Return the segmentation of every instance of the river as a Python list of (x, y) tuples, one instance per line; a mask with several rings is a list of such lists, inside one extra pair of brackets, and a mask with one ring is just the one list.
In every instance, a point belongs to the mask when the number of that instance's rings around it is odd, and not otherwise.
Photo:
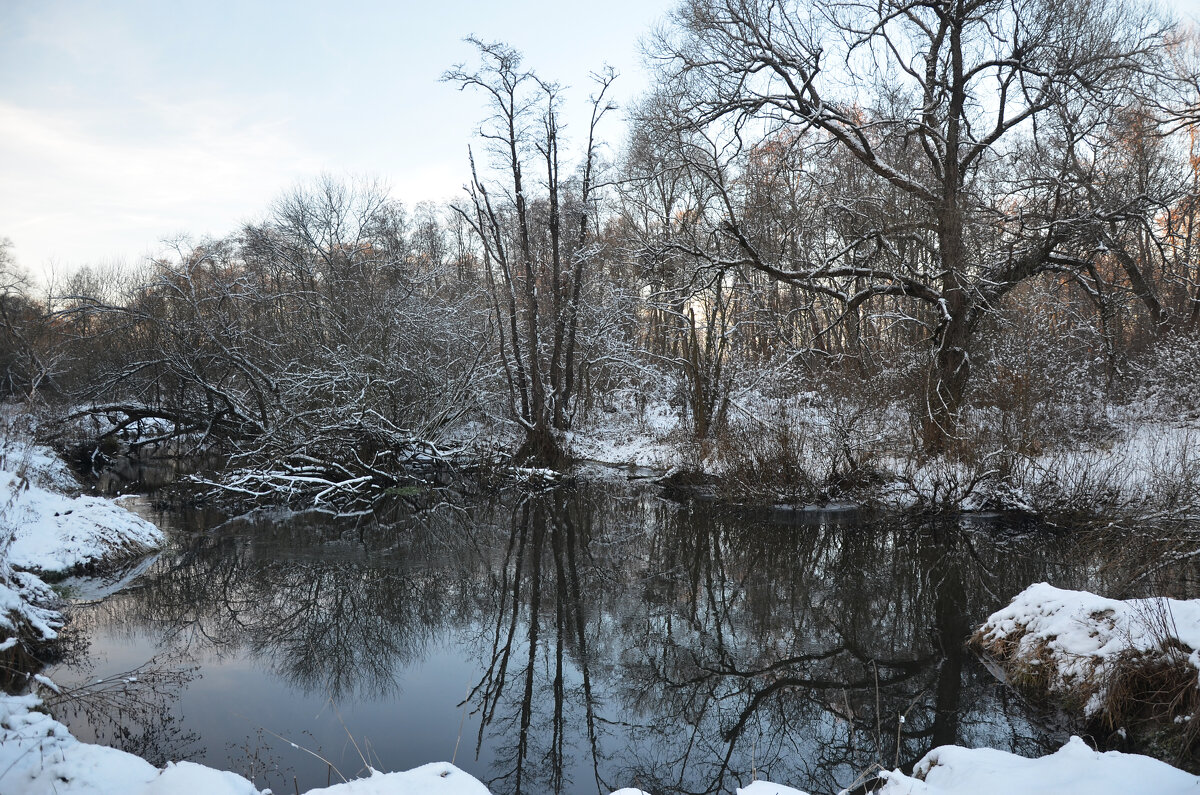
[(233, 519), (182, 510), (152, 516), (171, 534), (171, 546), (131, 586), (113, 596), (72, 606), (67, 661), (50, 674), (63, 684), (106, 681), (89, 702), (58, 715), (77, 735), (131, 750), (156, 763), (183, 758), (234, 770), (281, 794), (337, 782), (372, 767), (391, 771), (450, 758), (499, 793), (605, 793), (626, 785), (661, 793), (732, 792), (736, 785), (764, 778), (822, 794), (852, 786), (875, 765), (907, 767), (936, 744), (989, 746), (1032, 756), (1054, 749), (1067, 737), (1063, 721), (1031, 711), (962, 647), (973, 627), (1033, 581), (1118, 596), (1196, 596), (1196, 567), (1162, 567), (1163, 545), (1151, 538), (1054, 532), (1015, 516), (978, 516), (919, 521), (847, 511), (738, 511), (700, 502), (680, 503), (620, 484), (595, 483), (525, 495), (462, 496), (344, 520), (317, 513), (262, 512)]

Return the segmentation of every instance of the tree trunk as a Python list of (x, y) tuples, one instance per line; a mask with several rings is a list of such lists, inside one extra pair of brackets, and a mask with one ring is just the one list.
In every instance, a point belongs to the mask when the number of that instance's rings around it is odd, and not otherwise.
[(922, 441), (926, 451), (931, 453), (942, 452), (947, 448), (956, 435), (970, 373), (970, 361), (968, 350), (970, 335), (970, 324), (965, 309), (950, 310), (950, 319), (945, 323), (926, 386), (925, 405), (926, 409), (922, 432)]
[(527, 431), (525, 440), (514, 456), (514, 461), (519, 465), (544, 467), (561, 471), (569, 467), (572, 460), (563, 449), (549, 424), (543, 420)]

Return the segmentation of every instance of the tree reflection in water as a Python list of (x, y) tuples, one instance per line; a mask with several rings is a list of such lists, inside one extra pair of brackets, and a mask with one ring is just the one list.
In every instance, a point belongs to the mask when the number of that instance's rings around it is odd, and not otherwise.
[[(784, 523), (722, 513), (704, 504), (682, 505), (609, 487), (584, 487), (494, 499), (349, 525), (311, 516), (246, 520), (185, 538), (140, 588), (104, 602), (90, 620), (135, 632), (157, 630), (165, 645), (208, 653), (247, 654), (299, 692), (387, 703), (433, 647), (448, 646), (473, 663), (476, 675), (464, 704), (445, 699), (448, 715), (465, 708), (473, 717), (474, 761), (457, 759), (499, 793), (600, 792), (635, 784), (653, 792), (721, 793), (758, 776), (814, 791), (838, 791), (874, 764), (907, 766), (937, 744), (989, 745), (1027, 754), (1042, 752), (1062, 736), (1028, 717), (962, 648), (972, 626), (1033, 581), (1119, 594), (1137, 573), (1136, 588), (1151, 589), (1179, 577), (1136, 561), (1161, 560), (1160, 547), (1111, 561), (1103, 550), (1133, 545), (1027, 531), (1004, 519), (910, 525), (849, 514), (803, 513)], [(429, 716), (397, 713), (386, 731), (402, 738), (422, 731)], [(390, 757), (377, 746), (384, 768), (425, 762)]]
[(396, 669), (421, 656), (432, 633), (443, 624), (448, 605), (435, 577), (373, 564), (365, 557), (369, 542), (377, 554), (387, 555), (376, 538), (368, 542), (357, 528), (331, 530), (317, 515), (302, 515), (283, 522), (261, 519), (224, 529), (229, 533), (196, 535), (185, 539), (177, 555), (141, 589), (113, 604), (111, 619), (160, 630), (178, 648), (202, 648), (210, 653), (247, 652), (298, 689), (339, 699), (354, 694), (384, 699), (394, 690)]

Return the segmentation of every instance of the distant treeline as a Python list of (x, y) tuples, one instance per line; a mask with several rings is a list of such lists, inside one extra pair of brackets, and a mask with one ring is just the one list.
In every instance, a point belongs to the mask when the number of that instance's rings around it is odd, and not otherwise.
[[(1200, 154), (1196, 39), (1149, 6), (1112, 0), (925, 0), (827, 6), (781, 0), (685, 0), (648, 48), (660, 72), (657, 89), (618, 111), (620, 78), (601, 72), (589, 97), (592, 125), (565, 143), (558, 121), (567, 92), (525, 68), (519, 54), (503, 44), (476, 41), (478, 63), (453, 67), (444, 77), (483, 104), (482, 138), (464, 169), (468, 190), (453, 204), (404, 207), (376, 183), (324, 177), (282, 195), (261, 220), (218, 239), (180, 240), (173, 255), (132, 269), (82, 268), (35, 294), (4, 247), (1, 370), (6, 395), (40, 399), (62, 416), (105, 416), (105, 434), (137, 425), (141, 436), (229, 455), (223, 486), (254, 496), (328, 489), (372, 491), (394, 487), (473, 440), (510, 439), (517, 461), (565, 466), (564, 436), (618, 392), (661, 396), (679, 411), (694, 439), (721, 441), (734, 388), (821, 391), (903, 407), (914, 456), (955, 452), (967, 414), (982, 407), (1021, 417), (1064, 399), (1130, 401), (1147, 379), (1162, 377), (1163, 349), (1185, 370), (1194, 363), (1200, 324)], [(617, 111), (629, 119), (626, 140), (601, 142), (599, 121)]]

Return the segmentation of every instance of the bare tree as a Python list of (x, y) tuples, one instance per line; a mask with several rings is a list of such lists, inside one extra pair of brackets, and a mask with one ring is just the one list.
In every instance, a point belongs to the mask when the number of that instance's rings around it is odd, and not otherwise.
[[(932, 344), (921, 431), (927, 449), (942, 449), (954, 436), (971, 370), (970, 348), (981, 317), (1019, 282), (1046, 270), (1085, 269), (1098, 245), (1094, 221), (1148, 213), (1145, 197), (1098, 203), (1078, 181), (1076, 170), (1116, 111), (1171, 77), (1163, 62), (1170, 27), (1150, 10), (1114, 0), (920, 0), (808, 4), (784, 0), (685, 0), (675, 14), (675, 26), (657, 42), (663, 75), (684, 128), (687, 153), (723, 196), (722, 233), (737, 243), (737, 255), (717, 264), (748, 265), (839, 305), (843, 319), (875, 305), (925, 328)], [(845, 229), (824, 228), (808, 236), (820, 245), (778, 246), (757, 237), (746, 217), (739, 171), (753, 142), (780, 135), (815, 160), (842, 153), (860, 166), (865, 178), (857, 195), (828, 197), (853, 223)]]
[(335, 505), (378, 495), (380, 491), (426, 473), (430, 464), (446, 458), (442, 445), (447, 430), (473, 406), (485, 344), (482, 318), (485, 302), (465, 288), (446, 291), (454, 265), (433, 252), (437, 244), (427, 239), (420, 257), (414, 253), (403, 210), (378, 184), (325, 178), (282, 196), (264, 222), (249, 225), (237, 237), (180, 245), (174, 257), (159, 262), (149, 282), (130, 299), (116, 306), (94, 298), (63, 310), (65, 315), (100, 318), (95, 332), (121, 348), (122, 355), (88, 384), (86, 413), (102, 413), (115, 419), (108, 435), (151, 419), (161, 431), (135, 444), (168, 442), (179, 445), (170, 452), (211, 451), (230, 456), (213, 484), (252, 498), (276, 500), (302, 495)]
[[(526, 435), (516, 458), (558, 466), (566, 462), (556, 433), (569, 429), (580, 370), (578, 338), (588, 263), (596, 228), (594, 204), (597, 180), (597, 126), (613, 105), (604, 98), (615, 76), (611, 70), (599, 76), (579, 180), (574, 183), (561, 173), (560, 88), (523, 69), (520, 54), (507, 45), (470, 39), (479, 51), (480, 67), (471, 72), (462, 64), (447, 72), (442, 79), (486, 94), (491, 116), (480, 134), (487, 141), (500, 175), (494, 182), (482, 178), (472, 153), (468, 200), (454, 209), (474, 233), (482, 249), (484, 275), (491, 293), (495, 328), (499, 340), (512, 415)], [(544, 174), (544, 196), (533, 196), (528, 173), (536, 167)]]

